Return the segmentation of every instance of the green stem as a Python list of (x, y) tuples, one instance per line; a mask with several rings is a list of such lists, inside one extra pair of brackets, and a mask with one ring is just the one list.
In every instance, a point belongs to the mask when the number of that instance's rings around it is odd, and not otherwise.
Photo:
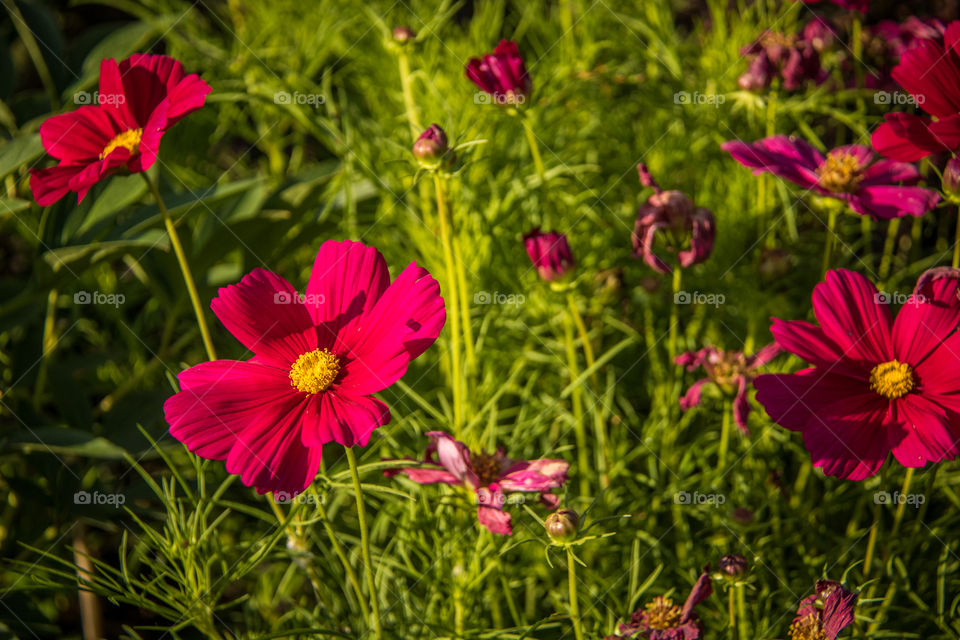
[(460, 323), (461, 317), (453, 248), (451, 224), (447, 201), (445, 179), (439, 172), (434, 172), (433, 176), (435, 185), (438, 214), (447, 285), (447, 293), (449, 300), (447, 317), (450, 321), (451, 369), (451, 381), (454, 415), (453, 426), (454, 436), (459, 439), (461, 435), (460, 430), (463, 423), (463, 406), (460, 353), (461, 328)]
[(60, 106), (60, 102), (57, 88), (41, 50), (31, 30), (14, 0), (3, 0), (3, 4), (11, 16), (14, 26), (24, 45), (36, 69), (49, 98), (52, 109), (57, 110)]
[(724, 469), (729, 443), (731, 428), (731, 416), (732, 408), (729, 400), (725, 400), (723, 404), (721, 434), (721, 436), (718, 453), (718, 466), (721, 470)]
[[(608, 458), (606, 431), (604, 419), (602, 413), (602, 406), (599, 401), (593, 404), (594, 428), (597, 440), (598, 456), (598, 466), (602, 486), (606, 487), (609, 483), (608, 468), (607, 462)], [(567, 298), (570, 314), (579, 335), (588, 368), (593, 368), (596, 362), (595, 356), (586, 325), (582, 316), (579, 311), (574, 295), (568, 291)], [(589, 376), (594, 393), (598, 399), (602, 397), (602, 392), (597, 380), (596, 371)]]
[(826, 274), (830, 267), (832, 257), (834, 250), (836, 233), (835, 231), (838, 214), (837, 207), (831, 207), (828, 214), (827, 236), (824, 246), (824, 251), (821, 271), (822, 275)]
[(476, 371), (476, 356), (468, 292), (468, 288), (463, 257), (458, 238), (454, 236), (453, 240), (456, 259), (456, 273), (459, 292), (460, 306), (462, 315), (463, 339), (468, 371)]
[(216, 360), (217, 357), (193, 276), (177, 231), (156, 185), (146, 172), (140, 172), (153, 196), (159, 209), (183, 276), (197, 321), (203, 343), (209, 360)]
[(883, 253), (879, 269), (879, 280), (885, 281), (890, 271), (891, 266), (900, 224), (900, 218), (894, 218), (889, 221), (888, 230), (884, 246)]
[(335, 531), (330, 523), (324, 506), (318, 502), (319, 515), (332, 547), (342, 564), (354, 591), (361, 610), (364, 620), (370, 620), (370, 614), (368, 605), (363, 595), (358, 576), (353, 568), (343, 547), (338, 540)]
[(873, 220), (870, 216), (865, 215), (861, 217), (861, 231), (863, 246), (863, 255), (862, 259), (865, 265), (866, 270), (872, 271), (873, 265), (872, 242)]
[(361, 547), (362, 557), (369, 593), (371, 613), (376, 640), (382, 640), (383, 634), (381, 623), (379, 606), (371, 556), (369, 535), (366, 518), (362, 486), (360, 480), (356, 458), (351, 447), (345, 447), (346, 456), (348, 461), (355, 492), (361, 540)]
[(736, 621), (735, 592), (732, 586), (728, 588), (728, 628), (730, 640), (736, 640), (737, 636)]
[(521, 120), (528, 142), (533, 160), (543, 188), (546, 186), (547, 181), (544, 164), (540, 152), (536, 136), (527, 116), (521, 112)]
[(574, 630), (576, 640), (583, 640), (584, 637), (582, 627), (582, 623), (579, 606), (576, 583), (576, 562), (572, 548), (567, 547), (568, 581), (568, 585), (570, 605), (570, 615)]
[(899, 497), (899, 501), (897, 507), (894, 518), (893, 526), (891, 532), (891, 537), (895, 538), (899, 528), (907, 502), (906, 498), (910, 490), (911, 483), (914, 475), (915, 469), (909, 466), (906, 471)]
[[(582, 497), (590, 496), (587, 470), (589, 469), (586, 433), (583, 417), (582, 394), (582, 386), (579, 385), (573, 388), (571, 395), (574, 419), (574, 426), (577, 445), (577, 451), (580, 482), (580, 491)], [(576, 380), (579, 376), (579, 369), (574, 341), (574, 330), (569, 316), (565, 316), (563, 321), (565, 339), (566, 353), (571, 380)]]
[(42, 350), (34, 391), (34, 408), (39, 411), (42, 401), (43, 388), (45, 387), (48, 371), (49, 360), (57, 345), (56, 328), (56, 307), (59, 293), (56, 288), (49, 290), (43, 328), (43, 334), (41, 346)]
[(868, 578), (870, 571), (874, 554), (879, 525), (880, 505), (876, 501), (873, 510), (873, 521), (868, 538), (863, 567), (863, 575), (865, 581)]
[(682, 278), (682, 270), (678, 267), (674, 267), (673, 271), (672, 286), (672, 292), (673, 296), (670, 315), (670, 321), (668, 341), (668, 347), (670, 362), (669, 370), (674, 371), (673, 361), (677, 354), (678, 328), (679, 321), (677, 295), (680, 291)]
[[(579, 334), (588, 368), (595, 366), (595, 356), (586, 325), (580, 313), (575, 299), (572, 293), (567, 292), (567, 300), (571, 315)], [(590, 376), (592, 384), (597, 385), (596, 372), (594, 371)]]
[(422, 129), (419, 119), (418, 111), (414, 100), (412, 86), (412, 79), (410, 69), (409, 58), (407, 53), (402, 47), (398, 54), (398, 65), (403, 97), (408, 121), (414, 140), (419, 136)]
[(745, 592), (744, 586), (738, 583), (735, 587), (737, 595), (737, 607), (740, 636), (740, 640), (748, 640), (750, 636), (748, 624), (750, 624), (746, 615)]

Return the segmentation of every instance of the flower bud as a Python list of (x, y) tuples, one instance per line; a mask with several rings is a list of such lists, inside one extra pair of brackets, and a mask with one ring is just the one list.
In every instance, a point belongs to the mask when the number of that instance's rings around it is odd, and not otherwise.
[(392, 35), (395, 42), (402, 45), (407, 43), (415, 39), (417, 35), (411, 28), (405, 25), (401, 25), (394, 28), (392, 32)]
[(948, 162), (944, 170), (942, 180), (942, 187), (947, 199), (954, 201), (960, 201), (960, 157), (953, 157)]
[(453, 164), (454, 154), (449, 150), (447, 137), (443, 129), (436, 124), (432, 124), (417, 138), (411, 151), (423, 168), (434, 169), (439, 168), (441, 164)]
[(550, 282), (556, 281), (571, 272), (575, 265), (575, 261), (565, 235), (561, 233), (551, 232), (541, 232), (538, 227), (523, 236), (525, 247), (532, 262), (541, 278)]
[(569, 509), (560, 509), (547, 517), (544, 523), (546, 531), (552, 541), (560, 543), (567, 543), (573, 541), (576, 537), (579, 528), (580, 518), (576, 511)]
[(718, 565), (720, 572), (724, 575), (729, 577), (736, 578), (743, 576), (746, 572), (748, 568), (748, 563), (744, 556), (737, 554), (729, 554), (720, 558)]

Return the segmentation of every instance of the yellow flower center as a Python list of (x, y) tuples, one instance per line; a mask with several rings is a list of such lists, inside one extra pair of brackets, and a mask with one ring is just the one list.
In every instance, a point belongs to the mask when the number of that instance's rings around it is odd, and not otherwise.
[(682, 608), (678, 605), (674, 605), (672, 599), (658, 596), (651, 602), (647, 604), (645, 608), (647, 625), (652, 629), (663, 630), (672, 629), (680, 625), (682, 617)]
[(315, 394), (326, 390), (336, 378), (340, 370), (339, 359), (327, 349), (319, 349), (300, 355), (291, 368), (289, 374), (290, 384), (299, 391)]
[(135, 153), (142, 138), (143, 128), (128, 130), (122, 132), (118, 135), (106, 145), (100, 155), (101, 160), (105, 159), (111, 152), (120, 147), (126, 148), (131, 154)]
[(872, 370), (870, 377), (870, 388), (887, 399), (895, 399), (904, 396), (914, 388), (915, 384), (912, 368), (907, 364), (894, 360), (876, 365)]
[(803, 618), (792, 623), (790, 629), (790, 640), (826, 640), (827, 636), (820, 627), (816, 614), (812, 613)]
[(830, 153), (823, 164), (815, 170), (819, 178), (819, 185), (830, 192), (839, 193), (850, 193), (855, 191), (862, 179), (863, 167), (856, 156), (848, 152)]

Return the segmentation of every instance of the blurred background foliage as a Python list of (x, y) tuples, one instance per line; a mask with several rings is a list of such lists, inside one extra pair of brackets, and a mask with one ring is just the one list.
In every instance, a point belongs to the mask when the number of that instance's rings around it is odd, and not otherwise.
[[(801, 440), (753, 411), (750, 437), (736, 437), (726, 465), (717, 464), (723, 399), (708, 394), (702, 408), (681, 415), (676, 398), (695, 377), (674, 372), (665, 352), (672, 297), (670, 282), (630, 257), (635, 210), (648, 194), (637, 182), (635, 165), (644, 161), (665, 189), (681, 189), (718, 217), (717, 245), (709, 262), (684, 273), (684, 290), (723, 295), (725, 304), (680, 307), (682, 350), (709, 344), (752, 351), (770, 342), (769, 317), (808, 318), (823, 242), (824, 212), (771, 178), (756, 179), (718, 148), (725, 140), (796, 132), (822, 147), (865, 140), (885, 110), (868, 91), (828, 84), (799, 93), (739, 91), (736, 79), (747, 67), (739, 52), (766, 28), (793, 34), (818, 12), (849, 21), (836, 7), (774, 1), (566, 0), (558, 1), (132, 0), (2, 3), (0, 55), (0, 557), (0, 637), (81, 638), (75, 561), (95, 574), (104, 637), (360, 637), (364, 626), (343, 562), (359, 567), (356, 518), (341, 451), (330, 451), (308, 502), (279, 509), (227, 477), (220, 463), (200, 463), (167, 435), (161, 407), (179, 371), (205, 357), (161, 219), (139, 176), (115, 177), (96, 186), (78, 207), (70, 196), (44, 210), (31, 201), (27, 169), (47, 165), (37, 131), (44, 118), (83, 103), (96, 88), (100, 60), (146, 50), (173, 56), (214, 87), (206, 106), (166, 134), (154, 174), (181, 231), (204, 301), (257, 266), (276, 271), (302, 289), (320, 243), (350, 237), (380, 248), (395, 274), (412, 259), (442, 274), (434, 203), (409, 153), (413, 137), (391, 29), (408, 24), (419, 36), (402, 50), (410, 62), (418, 129), (438, 122), (458, 147), (459, 167), (451, 182), (454, 222), (466, 270), (477, 361), (470, 373), (466, 439), (472, 447), (504, 445), (515, 458), (560, 457), (575, 462), (570, 390), (584, 388), (589, 412), (606, 430), (606, 447), (591, 439), (587, 469), (574, 464), (564, 500), (593, 519), (614, 535), (582, 546), (581, 601), (588, 627), (600, 637), (652, 596), (670, 591), (681, 601), (700, 570), (726, 552), (744, 553), (753, 564), (746, 595), (749, 638), (785, 637), (797, 603), (825, 574), (862, 590), (854, 637), (958, 638), (957, 466), (923, 469), (913, 481), (927, 501), (895, 522), (895, 507), (875, 504), (874, 491), (899, 489), (904, 471), (895, 464), (865, 483), (841, 482), (813, 472)], [(470, 504), (452, 490), (382, 479), (379, 459), (421, 455), (429, 430), (449, 429), (447, 334), (384, 396), (395, 417), (361, 454), (375, 515), (372, 528), (388, 637), (453, 637), (457, 615), (472, 638), (564, 637), (566, 592), (560, 554), (543, 548), (542, 509), (513, 507), (516, 535), (503, 540), (477, 528)], [(576, 294), (602, 365), (591, 384), (568, 375), (563, 332), (566, 299), (537, 280), (520, 235), (537, 225), (567, 233), (578, 261)], [(545, 186), (533, 168), (519, 119), (478, 100), (462, 69), (469, 58), (491, 50), (501, 37), (518, 40), (535, 85), (529, 110), (548, 172)], [(903, 225), (888, 290), (908, 292), (921, 270), (945, 262), (952, 217), (938, 211)], [(887, 230), (844, 216), (841, 264), (871, 276)], [(868, 18), (956, 17), (956, 3), (876, 3)], [(726, 632), (725, 593), (721, 589), (699, 611), (712, 638)], [(75, 503), (80, 490), (123, 494), (126, 508)], [(215, 323), (215, 341), (222, 358), (246, 358), (242, 346)], [(681, 505), (673, 497), (683, 491), (725, 496), (722, 504)], [(722, 105), (677, 104), (676, 92), (725, 95)], [(122, 304), (82, 304), (82, 293), (122, 295)], [(842, 49), (824, 64), (845, 86)], [(481, 293), (514, 297), (520, 304), (477, 304)], [(773, 367), (793, 371), (800, 364), (782, 357)], [(874, 544), (869, 573), (860, 561)]]

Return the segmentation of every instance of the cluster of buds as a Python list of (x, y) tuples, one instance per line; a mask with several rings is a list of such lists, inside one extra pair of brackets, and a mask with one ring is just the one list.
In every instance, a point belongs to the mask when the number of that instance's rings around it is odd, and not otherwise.
[(661, 273), (672, 273), (672, 267), (654, 251), (655, 240), (659, 234), (669, 250), (676, 253), (679, 266), (685, 268), (704, 262), (712, 252), (715, 236), (715, 220), (712, 212), (705, 208), (695, 206), (693, 201), (684, 193), (674, 190), (662, 191), (645, 165), (641, 163), (638, 168), (641, 185), (654, 188), (654, 194), (640, 207), (632, 236), (634, 257), (641, 258), (650, 267)]

